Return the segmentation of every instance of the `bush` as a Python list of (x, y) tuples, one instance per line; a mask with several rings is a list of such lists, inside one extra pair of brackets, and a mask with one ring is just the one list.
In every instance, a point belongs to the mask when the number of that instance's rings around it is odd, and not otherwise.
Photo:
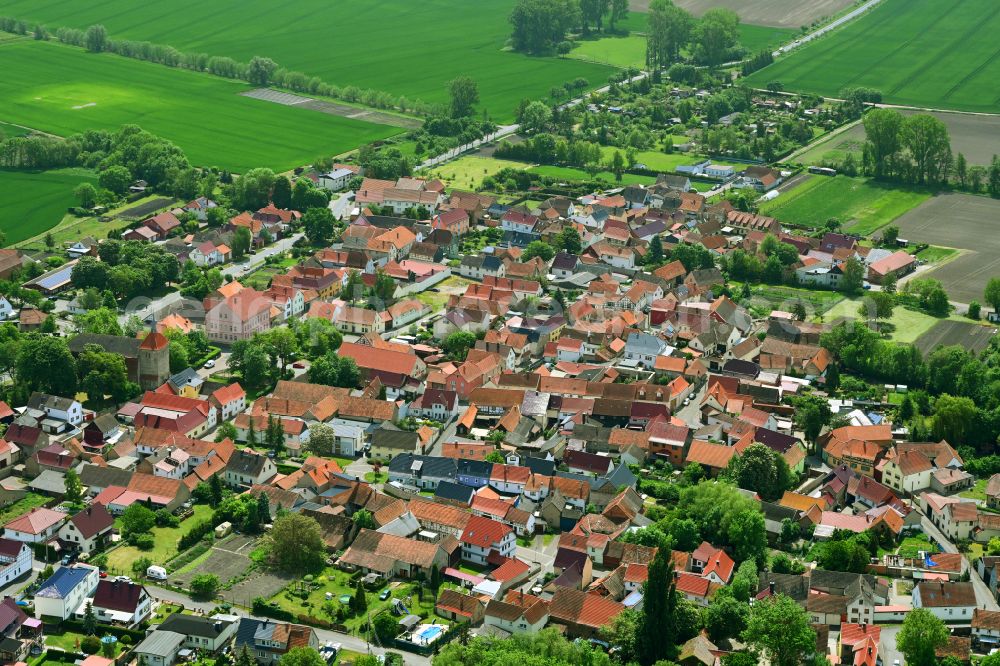
[(210, 519), (201, 520), (191, 528), (188, 533), (182, 536), (178, 541), (178, 549), (182, 551), (186, 550), (201, 541), (205, 535), (211, 533), (214, 527)]
[(570, 52), (573, 46), (572, 42), (565, 40), (558, 43), (557, 48), (557, 52), (562, 55), (566, 54)]
[(155, 538), (152, 534), (144, 533), (145, 534), (135, 535), (132, 539), (132, 544), (140, 550), (147, 551), (152, 550), (155, 546)]
[(220, 586), (219, 578), (214, 574), (199, 574), (192, 579), (190, 585), (191, 596), (203, 599), (209, 599), (214, 598)]
[(101, 640), (95, 636), (86, 636), (81, 641), (81, 650), (88, 655), (93, 655), (99, 652), (101, 648)]

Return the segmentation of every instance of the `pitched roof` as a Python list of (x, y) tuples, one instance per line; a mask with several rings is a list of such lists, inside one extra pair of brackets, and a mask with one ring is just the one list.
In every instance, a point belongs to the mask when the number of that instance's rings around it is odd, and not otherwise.
[(625, 610), (625, 606), (621, 604), (601, 596), (587, 593), (582, 591), (561, 587), (556, 592), (549, 605), (550, 614), (553, 619), (594, 628), (601, 628), (609, 624), (619, 614)]

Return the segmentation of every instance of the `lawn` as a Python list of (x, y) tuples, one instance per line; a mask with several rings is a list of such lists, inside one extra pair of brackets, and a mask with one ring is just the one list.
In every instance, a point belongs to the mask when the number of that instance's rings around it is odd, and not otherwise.
[(944, 262), (953, 258), (957, 255), (958, 250), (952, 248), (933, 246), (928, 247), (913, 254), (920, 260), (930, 263)]
[(778, 218), (781, 222), (813, 228), (822, 227), (830, 218), (835, 218), (841, 222), (846, 230), (861, 235), (868, 235), (930, 198), (931, 193), (880, 184), (867, 179), (844, 176), (829, 177), (823, 176), (808, 176), (795, 188), (760, 206), (760, 213)]
[(528, 169), (543, 176), (547, 176), (567, 181), (590, 181), (602, 179), (611, 184), (618, 184), (622, 185), (633, 184), (649, 185), (655, 183), (656, 178), (652, 176), (644, 176), (625, 174), (619, 184), (614, 174), (608, 171), (601, 171), (592, 176), (584, 170), (575, 168), (544, 165)]
[(913, 558), (918, 557), (919, 551), (936, 552), (937, 549), (925, 536), (908, 536), (902, 541), (896, 553), (902, 557)]
[[(340, 605), (339, 598), (343, 595), (354, 596), (357, 585), (350, 582), (350, 574), (331, 567), (326, 569), (322, 575), (315, 577), (316, 589), (307, 589), (308, 595), (306, 599), (302, 599), (297, 592), (300, 582), (296, 581), (270, 599), (280, 607), (296, 614), (304, 613), (325, 619), (331, 619), (325, 608), (334, 609)], [(399, 597), (411, 613), (425, 616), (434, 615), (434, 595), (428, 590), (424, 590), (423, 601), (417, 601), (413, 583), (403, 582), (390, 582), (386, 585), (392, 592), (391, 596), (383, 602), (378, 597), (386, 587), (381, 587), (373, 591), (366, 591), (368, 611), (367, 616), (348, 617), (344, 623), (352, 634), (357, 631), (367, 623), (367, 617), (375, 617), (378, 613), (391, 608), (392, 600)], [(327, 592), (332, 594), (332, 600), (325, 599)], [(406, 597), (410, 597), (410, 603), (406, 603)], [(444, 625), (449, 623), (439, 618)]]
[(29, 133), (29, 131), (21, 127), (0, 121), (0, 137), (6, 138), (19, 136), (23, 136)]
[[(700, 155), (676, 152), (667, 154), (661, 151), (637, 151), (635, 160), (637, 164), (643, 164), (650, 170), (666, 173), (673, 173), (678, 166), (694, 164), (707, 158)], [(625, 150), (611, 146), (601, 146), (602, 156), (605, 161), (610, 161), (617, 150), (625, 156)], [(721, 165), (735, 166), (724, 162), (716, 162)]]
[(51, 498), (32, 492), (28, 492), (24, 498), (4, 508), (0, 513), (0, 524), (5, 524), (23, 515), (36, 508), (44, 506)]
[[(900, 306), (896, 306), (893, 311), (893, 316), (886, 322), (890, 340), (897, 343), (912, 344), (941, 320), (928, 314)], [(847, 319), (859, 319), (858, 311), (862, 301), (861, 297), (842, 300), (824, 314), (824, 321), (830, 323), (841, 317)]]
[(149, 551), (143, 551), (131, 546), (123, 545), (109, 552), (107, 568), (111, 573), (130, 575), (132, 563), (141, 557), (149, 557), (156, 565), (162, 565), (177, 555), (177, 542), (179, 538), (191, 530), (194, 525), (202, 520), (210, 517), (213, 511), (212, 507), (205, 505), (194, 505), (193, 514), (174, 528), (163, 528), (157, 527), (152, 529), (155, 539), (155, 547)]
[(986, 498), (985, 492), (988, 481), (988, 479), (977, 479), (973, 488), (968, 489), (958, 494), (962, 497), (981, 501), (985, 502)]
[(93, 182), (96, 186), (96, 178), (91, 171), (80, 169), (63, 169), (38, 172), (0, 169), (0, 201), (4, 202), (4, 220), (0, 227), (6, 235), (6, 244), (13, 244), (45, 232), (58, 224), (67, 213), (67, 209), (77, 203), (73, 194), (74, 188), (82, 182)]
[(462, 189), (475, 190), (486, 176), (492, 176), (504, 168), (523, 169), (527, 167), (527, 163), (487, 157), (465, 156), (436, 167), (429, 172), (421, 174), (429, 178), (437, 177), (450, 187)]
[(844, 299), (843, 294), (834, 291), (814, 290), (806, 288), (772, 285), (760, 285), (752, 289), (752, 303), (756, 304), (757, 299), (763, 300), (766, 311), (774, 310), (791, 311), (798, 301), (802, 301), (808, 313), (812, 316), (826, 313)]
[[(477, 80), (482, 103), (495, 121), (509, 122), (520, 98), (544, 98), (552, 87), (583, 76), (596, 86), (605, 84), (611, 71), (609, 67), (562, 58), (532, 57), (504, 50), (510, 34), (509, 16), (516, 0), (483, 0), (465, 3), (437, 0), (416, 4), (402, 0), (384, 0), (374, 3), (363, 0), (300, 0), (292, 4), (265, 0), (175, 0), (157, 3), (138, 3), (131, 0), (67, 3), (57, 0), (0, 0), (0, 14), (47, 25), (52, 30), (61, 25), (83, 29), (98, 22), (105, 25), (112, 39), (146, 40), (174, 47), (183, 52), (201, 52), (247, 61), (254, 56), (270, 57), (282, 67), (315, 76), (332, 85), (375, 89), (431, 103), (445, 103), (448, 99), (447, 83), (461, 75)], [(160, 102), (171, 98), (167, 93), (154, 96)], [(6, 72), (15, 67), (8, 60)]]
[(91, 129), (114, 129), (131, 122), (178, 144), (195, 164), (220, 166), (237, 172), (261, 165), (285, 171), (321, 156), (339, 154), (362, 144), (398, 133), (402, 130), (240, 96), (251, 87), (244, 83), (106, 54), (90, 54), (78, 48), (51, 43), (30, 41), (4, 46), (5, 76), (0, 79), (0, 117), (63, 136)]
[(569, 58), (603, 64), (621, 68), (627, 68), (631, 67), (640, 68), (644, 67), (646, 54), (646, 37), (638, 35), (603, 37), (598, 39), (579, 41), (577, 45), (567, 56)]
[(996, 113), (1000, 106), (995, 84), (1000, 76), (1000, 52), (991, 36), (1000, 31), (1000, 4), (992, 0), (968, 0), (958, 3), (935, 0), (886, 0), (865, 15), (824, 37), (802, 47), (748, 78), (748, 85), (763, 87), (774, 81), (780, 81), (786, 90), (810, 92), (835, 97), (847, 86), (866, 86), (882, 91), (884, 102), (925, 107)]

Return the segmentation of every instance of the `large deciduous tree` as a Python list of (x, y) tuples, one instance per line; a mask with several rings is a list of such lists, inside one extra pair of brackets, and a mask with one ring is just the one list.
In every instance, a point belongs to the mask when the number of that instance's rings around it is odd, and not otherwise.
[(739, 17), (734, 11), (724, 8), (714, 8), (707, 11), (698, 22), (694, 30), (693, 39), (695, 43), (698, 60), (708, 65), (715, 66), (725, 62), (739, 42)]
[(671, 0), (654, 0), (650, 3), (648, 17), (646, 61), (651, 69), (663, 68), (678, 59), (680, 51), (690, 39), (693, 22), (692, 16), (684, 10), (675, 6)]
[(764, 655), (772, 666), (796, 666), (806, 662), (806, 657), (816, 651), (816, 635), (811, 626), (809, 617), (801, 606), (789, 597), (780, 595), (759, 600), (752, 606), (747, 626), (742, 635), (743, 640), (759, 654)]
[(865, 115), (863, 122), (866, 134), (866, 141), (864, 147), (865, 161), (870, 173), (876, 178), (886, 178), (894, 173), (902, 145), (900, 133), (903, 122), (903, 115), (892, 109), (873, 109)]
[(943, 622), (928, 610), (923, 608), (916, 608), (909, 612), (896, 638), (897, 648), (904, 654), (906, 665), (911, 666), (933, 666), (937, 663), (936, 658), (936, 649), (946, 644), (948, 637), (948, 631)]
[(286, 514), (277, 518), (266, 538), (266, 543), (270, 557), (277, 567), (289, 573), (300, 574), (314, 572), (323, 567), (326, 549), (319, 524), (315, 519), (299, 514)]
[(920, 183), (934, 184), (946, 181), (952, 162), (952, 155), (948, 130), (944, 122), (929, 114), (916, 114), (907, 117), (902, 121), (900, 138), (903, 146), (907, 149), (914, 164), (915, 178)]
[(475, 106), (479, 101), (479, 95), (478, 86), (475, 80), (466, 76), (461, 76), (449, 82), (450, 108), (452, 118), (462, 118), (472, 115)]

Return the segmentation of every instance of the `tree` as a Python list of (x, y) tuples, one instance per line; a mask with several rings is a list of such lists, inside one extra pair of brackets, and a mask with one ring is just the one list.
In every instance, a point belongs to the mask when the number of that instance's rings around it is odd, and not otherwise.
[(658, 266), (664, 261), (664, 252), (661, 238), (659, 235), (655, 235), (650, 241), (646, 258), (647, 265), (652, 266)]
[(726, 532), (727, 539), (732, 548), (734, 559), (739, 562), (751, 558), (761, 565), (766, 561), (767, 547), (767, 537), (763, 513), (756, 508), (741, 511), (732, 516)]
[(272, 76), (278, 68), (277, 64), (272, 60), (265, 57), (253, 56), (247, 66), (247, 80), (254, 85), (263, 86), (267, 86), (271, 81)]
[(79, 203), (80, 207), (87, 209), (91, 209), (95, 206), (97, 199), (97, 189), (89, 182), (83, 182), (74, 189), (73, 193)]
[(579, 233), (573, 226), (565, 226), (558, 236), (558, 244), (561, 249), (572, 255), (579, 255), (582, 250), (582, 241)]
[(479, 94), (477, 82), (468, 76), (461, 76), (449, 82), (450, 110), (452, 118), (463, 118), (473, 114), (475, 105), (479, 102)]
[(76, 316), (76, 321), (81, 333), (120, 336), (122, 335), (122, 330), (118, 320), (118, 312), (106, 308), (101, 307), (83, 313)]
[(547, 54), (553, 52), (557, 43), (563, 40), (567, 31), (580, 23), (580, 9), (578, 0), (518, 0), (509, 18), (513, 27), (512, 42), (514, 50), (535, 54)]
[(353, 522), (358, 529), (364, 529), (375, 530), (378, 526), (373, 515), (369, 510), (362, 509), (355, 512), (351, 517)]
[(791, 484), (791, 475), (786, 462), (779, 454), (764, 444), (753, 443), (739, 456), (735, 456), (731, 459), (730, 466), (733, 477), (739, 487), (756, 492), (764, 499), (770, 501), (778, 499)]
[(642, 662), (651, 664), (661, 659), (672, 658), (676, 651), (675, 641), (676, 631), (675, 616), (678, 602), (673, 573), (673, 566), (668, 549), (660, 548), (657, 552), (648, 568), (647, 581), (644, 587), (644, 604), (640, 618), (636, 642), (636, 650)]
[(914, 163), (917, 181), (922, 184), (942, 182), (946, 181), (952, 158), (949, 135), (946, 125), (939, 119), (929, 114), (914, 114), (904, 118), (901, 127), (901, 143), (908, 151)]
[(270, 523), (271, 521), (270, 501), (266, 493), (261, 492), (257, 498), (257, 518), (256, 522), (261, 526)]
[(336, 436), (332, 427), (324, 423), (317, 423), (310, 427), (310, 433), (307, 446), (310, 451), (321, 456), (330, 456), (335, 454), (336, 450)]
[(332, 351), (314, 361), (309, 370), (310, 382), (332, 386), (347, 388), (357, 388), (360, 381), (360, 372), (354, 358), (338, 356)]
[(670, 63), (677, 60), (681, 50), (689, 42), (693, 21), (691, 15), (684, 10), (675, 6), (671, 0), (653, 0), (649, 5), (647, 32), (646, 63), (652, 69), (657, 70), (665, 67)]
[(543, 261), (548, 262), (553, 258), (555, 251), (551, 245), (540, 240), (530, 242), (522, 254), (521, 261), (526, 262), (535, 257), (540, 257)]
[(925, 608), (915, 608), (908, 613), (903, 625), (896, 638), (896, 646), (904, 654), (906, 665), (911, 666), (934, 666), (936, 662), (936, 650), (947, 643), (949, 632), (942, 621)]
[(848, 294), (856, 294), (861, 292), (863, 286), (864, 266), (856, 257), (852, 256), (845, 262), (843, 277), (840, 282), (840, 290)]
[(96, 617), (93, 608), (92, 603), (88, 601), (85, 608), (85, 611), (82, 623), (83, 625), (83, 633), (90, 636), (94, 635), (96, 628)]
[(196, 575), (191, 579), (190, 586), (190, 590), (192, 598), (205, 599), (214, 599), (220, 586), (220, 582), (218, 576), (214, 574), (206, 573)]
[(267, 428), (265, 434), (265, 444), (278, 456), (284, 451), (285, 445), (284, 441), (285, 437), (283, 424), (278, 416), (271, 414), (268, 418)]
[(943, 440), (960, 442), (966, 440), (968, 434), (974, 430), (978, 412), (975, 402), (971, 398), (953, 396), (946, 394), (942, 394), (934, 401), (934, 412), (931, 429), (934, 437), (938, 440)]
[(213, 506), (220, 506), (224, 496), (224, 491), (221, 478), (219, 474), (213, 474), (209, 480), (210, 493)]
[(1000, 313), (1000, 277), (994, 277), (989, 280), (984, 292), (984, 301), (993, 308), (994, 312)]
[(95, 24), (87, 28), (84, 37), (84, 43), (88, 51), (96, 53), (102, 52), (108, 48), (108, 37), (106, 28), (100, 24)]
[(621, 182), (624, 171), (626, 167), (625, 160), (621, 152), (616, 149), (613, 154), (610, 166), (611, 171), (615, 175), (616, 181)]
[(780, 594), (757, 601), (751, 608), (746, 628), (742, 634), (743, 640), (759, 654), (764, 654), (772, 666), (796, 666), (806, 662), (806, 657), (816, 651), (816, 635), (810, 624), (810, 619), (805, 610), (789, 597)]
[(100, 173), (98, 180), (100, 187), (109, 191), (121, 197), (127, 193), (132, 182), (132, 175), (126, 167), (117, 165), (108, 168)]
[(442, 582), (442, 577), (440, 569), (437, 564), (433, 564), (432, 567), (429, 582), (430, 589), (436, 593)]
[(498, 450), (495, 450), (486, 455), (485, 461), (495, 464), (504, 464), (505, 460), (504, 456), (502, 452)]
[(399, 623), (396, 617), (389, 613), (381, 613), (375, 617), (372, 622), (375, 633), (382, 644), (387, 644), (391, 645), (393, 640), (399, 634)]
[(817, 396), (811, 395), (805, 395), (795, 401), (795, 421), (797, 426), (802, 429), (807, 441), (815, 447), (823, 427), (829, 424), (832, 414), (828, 401)]
[(241, 210), (255, 210), (267, 205), (271, 198), (271, 194), (275, 180), (275, 174), (270, 168), (255, 168), (249, 170), (236, 180), (226, 189), (234, 207)]
[(297, 336), (291, 329), (286, 326), (273, 328), (263, 336), (263, 338), (271, 353), (280, 360), (280, 369), (282, 374), (286, 372), (288, 363), (290, 363), (298, 352), (299, 341)]
[(122, 514), (121, 519), (122, 530), (125, 535), (135, 535), (149, 532), (155, 524), (156, 517), (154, 512), (142, 503), (136, 502), (128, 507)]
[(470, 348), (474, 347), (476, 340), (476, 335), (467, 331), (454, 331), (447, 336), (441, 343), (441, 348), (452, 358), (459, 361), (463, 361), (466, 357)]
[(65, 495), (65, 499), (71, 503), (77, 503), (81, 501), (82, 497), (82, 484), (79, 476), (75, 470), (71, 469), (66, 472), (64, 477), (66, 490)]
[(552, 111), (549, 106), (540, 101), (533, 101), (524, 109), (520, 115), (520, 125), (524, 133), (529, 134), (533, 134), (544, 131), (548, 126), (552, 119)]
[(730, 595), (717, 595), (705, 611), (704, 616), (704, 624), (711, 639), (715, 642), (729, 638), (738, 637), (745, 629), (749, 618), (750, 608), (746, 603), (739, 601)]
[(321, 208), (313, 208), (306, 210), (302, 217), (303, 229), (310, 242), (315, 245), (324, 245), (330, 242), (333, 237), (335, 222), (333, 215), (329, 208), (323, 207)]
[(249, 228), (240, 226), (236, 228), (232, 234), (231, 243), (231, 248), (234, 259), (238, 260), (243, 258), (250, 249), (252, 242), (252, 234)]
[(631, 609), (626, 609), (615, 616), (609, 625), (602, 627), (600, 631), (600, 637), (616, 650), (618, 658), (622, 664), (637, 663), (637, 638), (641, 621), (641, 613)]
[(76, 372), (76, 363), (64, 339), (51, 337), (31, 336), (22, 342), (17, 354), (15, 366), (18, 381), (30, 391), (37, 391), (59, 395), (71, 395), (76, 392), (77, 385)]
[(80, 642), (80, 650), (85, 654), (91, 655), (96, 654), (100, 651), (101, 642), (100, 639), (95, 636), (85, 636)]
[(299, 514), (285, 514), (276, 519), (271, 530), (266, 537), (266, 544), (270, 557), (277, 567), (289, 573), (300, 574), (314, 572), (322, 568), (325, 561), (326, 549), (319, 523), (313, 518)]
[(290, 180), (285, 176), (277, 176), (274, 181), (271, 196), (272, 201), (275, 206), (282, 209), (289, 209), (292, 204), (292, 186)]
[(875, 108), (869, 111), (865, 116), (863, 122), (866, 134), (866, 140), (864, 148), (865, 160), (870, 167), (871, 174), (878, 178), (885, 178), (893, 173), (901, 147), (901, 140), (900, 133), (903, 122), (903, 115), (896, 110)]
[(362, 583), (359, 579), (357, 583), (355, 591), (351, 601), (351, 609), (356, 614), (364, 614), (367, 610), (368, 606), (366, 593)]
[(893, 294), (882, 291), (876, 291), (867, 293), (859, 306), (858, 311), (859, 316), (873, 320), (877, 326), (879, 320), (886, 320), (891, 318), (896, 304), (896, 299)]
[(715, 8), (707, 11), (700, 19), (695, 27), (693, 35), (698, 60), (703, 63), (712, 66), (720, 65), (727, 60), (733, 49), (739, 42), (739, 16), (731, 10), (723, 8)]
[(143, 556), (134, 561), (131, 566), (131, 571), (134, 577), (138, 579), (145, 577), (148, 568), (153, 565), (153, 561), (148, 557)]

